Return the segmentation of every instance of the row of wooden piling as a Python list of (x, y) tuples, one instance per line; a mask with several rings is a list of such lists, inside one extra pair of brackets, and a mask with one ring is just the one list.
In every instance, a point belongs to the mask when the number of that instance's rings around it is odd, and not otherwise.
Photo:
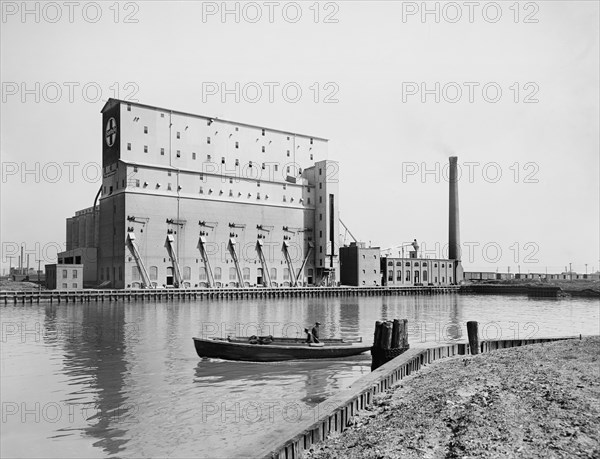
[(382, 322), (378, 320), (375, 324), (375, 328), (373, 346), (371, 350), (372, 358), (372, 371), (385, 363), (403, 353), (409, 348), (408, 337), (408, 319), (395, 319), (392, 321), (388, 321)]
[(0, 304), (38, 304), (42, 302), (59, 303), (80, 303), (121, 301), (125, 302), (138, 301), (162, 301), (255, 298), (353, 296), (423, 295), (451, 294), (459, 292), (457, 286), (445, 287), (303, 287), (281, 288), (205, 289), (152, 289), (120, 290), (94, 290), (90, 289), (62, 291), (58, 290), (30, 291), (0, 291)]

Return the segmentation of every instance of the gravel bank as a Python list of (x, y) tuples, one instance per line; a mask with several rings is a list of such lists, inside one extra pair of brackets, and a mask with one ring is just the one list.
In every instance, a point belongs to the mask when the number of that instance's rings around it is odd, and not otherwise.
[(351, 420), (353, 425), (341, 435), (331, 437), (305, 456), (312, 458), (467, 458), (477, 457), (494, 458), (516, 457), (545, 458), (600, 458), (600, 337), (532, 345), (496, 351), (472, 357), (461, 356), (436, 363), (405, 379), (389, 392), (377, 397), (372, 408)]

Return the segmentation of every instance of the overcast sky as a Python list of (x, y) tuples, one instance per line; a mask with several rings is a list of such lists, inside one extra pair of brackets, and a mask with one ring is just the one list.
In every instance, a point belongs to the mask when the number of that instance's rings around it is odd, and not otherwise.
[(417, 239), (432, 257), (448, 242), (448, 185), (444, 168), (450, 155), (457, 155), (463, 172), (459, 185), (462, 256), (466, 270), (537, 271), (561, 272), (570, 261), (579, 272), (599, 267), (599, 5), (597, 1), (479, 2), (471, 8), (463, 3), (426, 3), (431, 12), (423, 17), (422, 2), (286, 2), (226, 3), (232, 13), (222, 16), (222, 2), (149, 2), (79, 2), (70, 8), (63, 3), (27, 3), (30, 13), (24, 14), (21, 2), (2, 2), (1, 45), (2, 108), (1, 113), (1, 211), (2, 269), (8, 268), (8, 258), (22, 243), (31, 254), (31, 262), (53, 263), (57, 246), (64, 247), (66, 218), (92, 204), (100, 183), (102, 105), (111, 97), (328, 138), (330, 159), (340, 161), (340, 216), (357, 238), (384, 249)]

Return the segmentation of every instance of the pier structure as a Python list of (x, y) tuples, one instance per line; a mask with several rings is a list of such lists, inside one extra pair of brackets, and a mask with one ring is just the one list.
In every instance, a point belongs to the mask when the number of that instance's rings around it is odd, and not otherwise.
[(98, 303), (144, 301), (148, 302), (167, 301), (199, 301), (229, 299), (256, 298), (334, 297), (351, 296), (389, 296), (457, 294), (460, 288), (456, 286), (436, 287), (311, 287), (281, 288), (233, 288), (211, 289), (103, 289), (68, 290), (17, 291), (0, 291), (0, 305), (18, 304), (23, 305), (45, 303), (61, 304), (68, 303)]

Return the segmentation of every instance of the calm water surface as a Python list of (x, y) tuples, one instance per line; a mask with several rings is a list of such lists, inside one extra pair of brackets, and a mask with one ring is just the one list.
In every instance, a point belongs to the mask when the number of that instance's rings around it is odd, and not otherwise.
[(467, 320), (479, 320), (483, 338), (600, 334), (599, 301), (590, 299), (530, 300), (522, 296), (449, 296), (226, 300), (210, 302), (128, 303), (2, 307), (1, 312), (2, 329), (1, 358), (2, 434), (1, 457), (45, 457), (68, 458), (93, 457), (251, 457), (265, 442), (299, 420), (312, 419), (323, 409), (323, 400), (370, 371), (370, 357), (366, 355), (335, 361), (268, 363), (257, 364), (198, 359), (191, 337), (236, 334), (256, 334), (259, 325), (263, 334), (294, 336), (316, 320), (322, 323), (322, 337), (361, 336), (370, 344), (376, 319), (408, 318), (410, 346), (419, 347), (465, 340)]

